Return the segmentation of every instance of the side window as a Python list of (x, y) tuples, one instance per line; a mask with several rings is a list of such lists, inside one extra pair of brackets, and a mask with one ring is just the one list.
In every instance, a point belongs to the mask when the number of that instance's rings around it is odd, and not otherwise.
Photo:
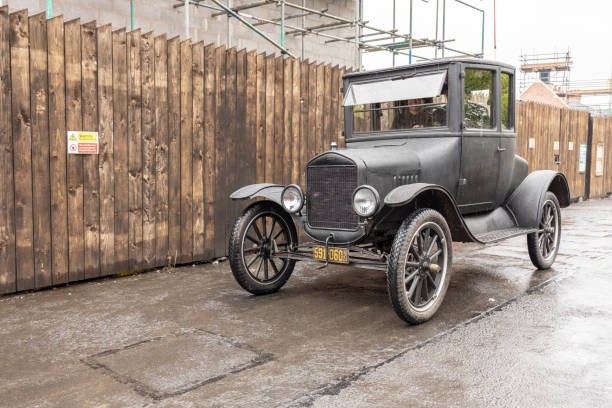
[(493, 71), (478, 69), (465, 69), (464, 92), (465, 120), (467, 128), (484, 129), (491, 129), (495, 127), (495, 123), (492, 106), (494, 94), (493, 89), (493, 80), (494, 78)]
[(503, 130), (512, 130), (514, 127), (514, 122), (513, 118), (514, 114), (511, 104), (513, 93), (512, 91), (514, 83), (513, 80), (513, 76), (507, 73), (501, 73), (501, 108), (502, 122), (501, 122)]

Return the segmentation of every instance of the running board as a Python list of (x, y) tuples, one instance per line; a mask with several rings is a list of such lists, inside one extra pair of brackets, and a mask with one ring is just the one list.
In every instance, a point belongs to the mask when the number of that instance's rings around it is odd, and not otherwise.
[(514, 227), (484, 233), (474, 236), (480, 243), (487, 244), (498, 242), (507, 239), (522, 235), (524, 235), (538, 231), (537, 229), (527, 228)]

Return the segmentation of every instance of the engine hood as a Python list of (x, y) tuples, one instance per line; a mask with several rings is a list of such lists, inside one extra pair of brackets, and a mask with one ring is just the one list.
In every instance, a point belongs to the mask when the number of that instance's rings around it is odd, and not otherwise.
[(391, 190), (399, 185), (413, 183), (418, 181), (421, 168), (420, 156), (406, 142), (402, 143), (384, 144), (382, 141), (380, 145), (370, 145), (366, 147), (353, 147), (326, 152), (314, 158), (309, 162), (309, 166), (349, 164), (355, 164), (358, 169), (358, 180), (360, 185), (367, 184), (377, 189), (382, 199)]

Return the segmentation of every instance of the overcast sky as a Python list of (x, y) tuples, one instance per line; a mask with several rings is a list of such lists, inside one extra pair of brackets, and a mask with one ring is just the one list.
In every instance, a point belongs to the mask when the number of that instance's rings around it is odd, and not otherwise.
[[(521, 53), (541, 53), (570, 51), (575, 62), (571, 74), (571, 80), (600, 79), (612, 77), (612, 0), (497, 0), (497, 53), (493, 47), (493, 0), (464, 0), (468, 3), (485, 10), (485, 58), (507, 62), (518, 67)], [(453, 0), (446, 0), (446, 39), (456, 39), (448, 46), (471, 52), (480, 52), (481, 38), (482, 14)], [(413, 32), (415, 38), (435, 38), (436, 1), (439, 1), (440, 14), (439, 37), (442, 36), (442, 0), (413, 0)], [(392, 28), (392, 0), (364, 0), (364, 18), (371, 25), (383, 28)], [(401, 33), (409, 33), (410, 0), (396, 0), (396, 25)], [(364, 54), (363, 62), (366, 69), (391, 66), (391, 57), (388, 52)], [(397, 64), (408, 64), (408, 57), (397, 56)], [(414, 50), (427, 58), (433, 55), (432, 51)]]

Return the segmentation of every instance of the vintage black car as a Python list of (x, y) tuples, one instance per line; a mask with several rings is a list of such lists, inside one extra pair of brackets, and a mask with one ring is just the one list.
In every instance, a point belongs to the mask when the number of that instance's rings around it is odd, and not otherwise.
[[(386, 271), (389, 296), (396, 313), (408, 323), (419, 323), (430, 319), (440, 307), (451, 278), (452, 241), (488, 244), (519, 235), (526, 235), (529, 255), (536, 268), (547, 269), (553, 264), (559, 248), (561, 225), (560, 208), (570, 204), (568, 184), (564, 175), (554, 171), (536, 171), (529, 174), (527, 162), (515, 154), (515, 71), (512, 66), (486, 60), (452, 59), (417, 64), (396, 68), (347, 74), (343, 79), (346, 148), (337, 149), (334, 142), (330, 150), (311, 159), (306, 168), (306, 192), (297, 185), (256, 184), (242, 187), (230, 196), (234, 200), (262, 198), (247, 207), (235, 223), (229, 244), (229, 258), (232, 271), (239, 284), (252, 294), (267, 294), (278, 290), (290, 277), (296, 261), (303, 260), (342, 264)], [(297, 224), (312, 241), (298, 244)]]

